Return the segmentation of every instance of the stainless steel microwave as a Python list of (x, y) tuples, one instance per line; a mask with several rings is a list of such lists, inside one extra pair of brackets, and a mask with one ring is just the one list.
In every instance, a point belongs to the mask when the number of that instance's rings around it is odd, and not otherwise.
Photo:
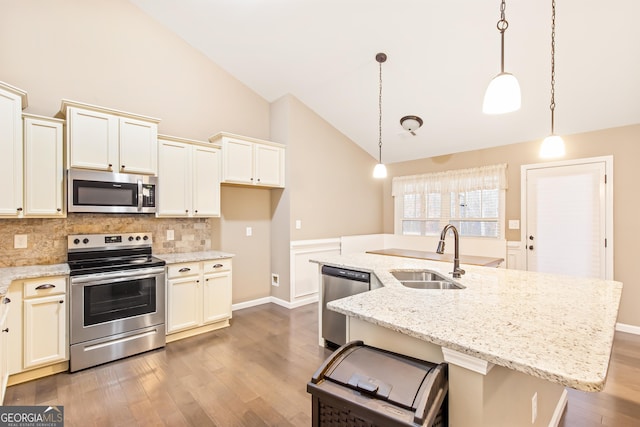
[(157, 178), (152, 176), (69, 169), (67, 174), (68, 198), (67, 212), (86, 213), (156, 213)]

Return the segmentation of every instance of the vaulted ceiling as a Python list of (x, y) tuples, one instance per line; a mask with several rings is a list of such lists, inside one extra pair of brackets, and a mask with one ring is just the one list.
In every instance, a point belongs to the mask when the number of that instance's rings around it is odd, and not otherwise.
[[(500, 0), (129, 0), (270, 102), (288, 94), (295, 96), (374, 157), (378, 157), (378, 65), (374, 55), (383, 51), (389, 58), (383, 65), (383, 162), (388, 163), (538, 139), (542, 140), (550, 131), (551, 1), (506, 1), (505, 70), (518, 78), (522, 91), (522, 109), (505, 115), (486, 115), (481, 112), (484, 93), (490, 80), (500, 71), (500, 37), (496, 26), (500, 13)], [(556, 0), (556, 134), (568, 134), (640, 123), (640, 0)], [(400, 127), (400, 117), (418, 114), (425, 122), (413, 137)]]

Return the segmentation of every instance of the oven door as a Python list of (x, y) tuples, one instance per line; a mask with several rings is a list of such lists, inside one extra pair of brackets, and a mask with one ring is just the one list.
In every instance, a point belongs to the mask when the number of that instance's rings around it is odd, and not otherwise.
[(71, 344), (75, 344), (165, 323), (165, 279), (164, 268), (147, 268), (88, 275), (71, 276), (71, 323), (70, 338)]

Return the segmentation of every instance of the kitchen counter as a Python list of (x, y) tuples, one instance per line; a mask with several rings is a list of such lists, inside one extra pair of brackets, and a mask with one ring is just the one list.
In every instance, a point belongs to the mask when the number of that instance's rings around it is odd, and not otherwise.
[(187, 262), (191, 262), (217, 259), (230, 258), (235, 256), (235, 254), (219, 251), (213, 251), (207, 251), (183, 253), (157, 254), (153, 254), (158, 258), (163, 259), (167, 264), (171, 264)]
[(454, 281), (466, 287), (459, 290), (424, 290), (405, 288), (389, 272), (398, 269), (428, 269), (447, 275), (451, 268), (449, 263), (371, 254), (354, 254), (322, 257), (311, 261), (322, 264), (373, 272), (384, 287), (329, 303), (329, 308), (349, 316), (501, 366), (549, 381), (584, 391), (600, 391), (604, 386), (609, 362), (622, 287), (620, 282), (546, 274), (514, 270), (467, 266), (465, 275)]
[(64, 263), (62, 264), (41, 265), (17, 267), (10, 267), (0, 268), (0, 295), (5, 295), (11, 282), (15, 280), (28, 279), (51, 276), (68, 275), (69, 273), (69, 269), (68, 264)]
[[(382, 249), (367, 251), (367, 253), (394, 256), (409, 258), (414, 258), (428, 260), (448, 262), (453, 262), (454, 256), (448, 253), (443, 254), (439, 254), (436, 252), (412, 250), (407, 249), (389, 248), (387, 249)], [(489, 267), (496, 267), (505, 260), (502, 258), (466, 255), (460, 255), (459, 258), (461, 264), (475, 265)]]

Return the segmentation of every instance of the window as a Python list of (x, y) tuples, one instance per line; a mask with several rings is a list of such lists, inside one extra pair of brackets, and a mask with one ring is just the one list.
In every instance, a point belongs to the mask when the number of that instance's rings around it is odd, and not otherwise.
[(506, 164), (475, 168), (393, 178), (393, 194), (395, 202), (396, 233), (406, 235), (439, 235), (443, 227), (449, 223), (453, 224), (462, 236), (503, 238), (504, 212), (504, 196), (506, 188)]

